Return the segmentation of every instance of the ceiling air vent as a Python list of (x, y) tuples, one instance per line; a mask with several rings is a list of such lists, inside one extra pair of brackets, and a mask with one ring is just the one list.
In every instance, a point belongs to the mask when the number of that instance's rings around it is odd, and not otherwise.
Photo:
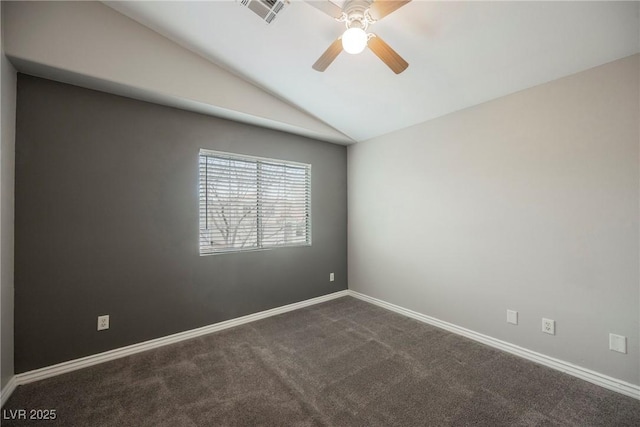
[(268, 23), (272, 22), (288, 1), (289, 0), (238, 0), (242, 5), (247, 7), (256, 14), (262, 19)]

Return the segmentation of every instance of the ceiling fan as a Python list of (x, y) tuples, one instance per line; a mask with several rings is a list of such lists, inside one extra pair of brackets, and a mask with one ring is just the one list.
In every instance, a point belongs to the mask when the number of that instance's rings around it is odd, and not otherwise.
[(335, 40), (313, 65), (312, 68), (323, 73), (343, 50), (353, 55), (362, 52), (366, 46), (387, 65), (396, 74), (403, 72), (408, 66), (407, 62), (376, 34), (366, 32), (368, 27), (411, 1), (412, 0), (347, 0), (342, 8), (329, 0), (319, 1), (308, 1), (308, 3), (340, 22), (344, 22), (347, 29), (339, 38)]

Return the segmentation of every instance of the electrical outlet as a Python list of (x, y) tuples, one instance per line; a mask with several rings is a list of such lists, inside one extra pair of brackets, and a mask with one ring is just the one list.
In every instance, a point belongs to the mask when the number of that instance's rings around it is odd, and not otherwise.
[(330, 279), (329, 277), (330, 282), (333, 282), (334, 280), (334, 273), (332, 273), (334, 272), (330, 273)]
[(97, 331), (109, 329), (109, 315), (101, 315), (103, 316), (98, 316)]
[(610, 350), (626, 354), (627, 352), (626, 338), (627, 337), (611, 333), (609, 335), (609, 348)]
[(550, 319), (542, 318), (542, 332), (553, 335), (555, 335), (555, 321)]
[(507, 310), (507, 323), (508, 323), (516, 325), (518, 324), (518, 312), (513, 310)]

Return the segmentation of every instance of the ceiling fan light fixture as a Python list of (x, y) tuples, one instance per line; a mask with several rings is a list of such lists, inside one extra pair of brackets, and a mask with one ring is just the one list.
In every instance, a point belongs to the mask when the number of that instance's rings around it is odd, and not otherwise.
[(342, 38), (342, 44), (343, 48), (347, 53), (354, 54), (358, 54), (362, 52), (367, 45), (368, 38), (367, 34), (363, 29), (359, 28), (349, 28), (343, 33)]

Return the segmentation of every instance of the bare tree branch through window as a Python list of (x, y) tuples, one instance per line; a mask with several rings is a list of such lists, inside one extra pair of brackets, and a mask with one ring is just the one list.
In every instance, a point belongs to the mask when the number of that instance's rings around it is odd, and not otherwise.
[(201, 254), (257, 249), (283, 246), (306, 245), (311, 244), (310, 209), (311, 165), (249, 157), (201, 150), (199, 160), (200, 250)]

